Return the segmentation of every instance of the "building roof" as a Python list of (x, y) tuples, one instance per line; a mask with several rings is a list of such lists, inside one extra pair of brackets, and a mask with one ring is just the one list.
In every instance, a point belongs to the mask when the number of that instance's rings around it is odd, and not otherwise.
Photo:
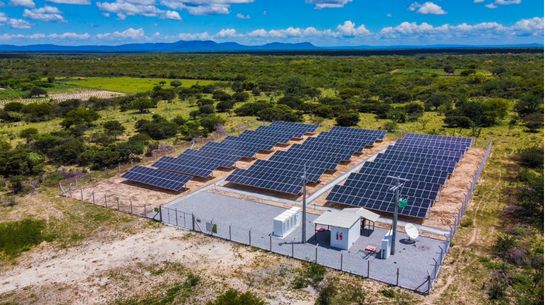
[(362, 208), (347, 208), (340, 211), (336, 210), (332, 211), (328, 211), (323, 214), (312, 222), (316, 224), (345, 228), (349, 228), (351, 227), (362, 218), (364, 218), (375, 222), (380, 216), (377, 214)]
[(355, 213), (359, 215), (363, 218), (369, 220), (373, 222), (376, 222), (380, 217), (380, 215), (376, 213), (370, 211), (363, 208), (346, 208), (341, 211), (346, 212)]

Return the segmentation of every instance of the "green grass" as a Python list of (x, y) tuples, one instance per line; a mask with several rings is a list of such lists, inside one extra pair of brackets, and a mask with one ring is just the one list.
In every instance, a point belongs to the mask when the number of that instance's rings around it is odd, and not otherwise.
[[(109, 78), (105, 77), (90, 77), (83, 80), (77, 80), (77, 78), (66, 82), (68, 84), (75, 85), (75, 86), (101, 90), (106, 90), (127, 93), (135, 93), (148, 91), (152, 89), (162, 81), (166, 82), (165, 88), (171, 88), (170, 83), (174, 79), (148, 78), (116, 77)], [(182, 87), (190, 87), (195, 84), (206, 85), (213, 83), (213, 81), (203, 80), (196, 80), (182, 79)]]
[[(427, 73), (431, 74), (433, 73), (437, 74), (441, 76), (447, 76), (447, 72), (446, 74), (443, 69), (416, 69), (412, 68), (410, 69), (398, 69), (391, 72), (392, 73), (409, 74), (421, 72), (419, 73)], [(487, 74), (485, 75), (491, 74), (489, 71), (480, 69), (476, 69), (476, 71), (482, 73)], [(460, 74), (464, 69), (455, 69), (454, 75), (456, 75), (460, 76)]]

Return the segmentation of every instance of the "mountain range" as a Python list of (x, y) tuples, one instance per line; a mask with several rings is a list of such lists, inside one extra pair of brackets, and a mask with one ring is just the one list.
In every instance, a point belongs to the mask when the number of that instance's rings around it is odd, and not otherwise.
[(11, 45), (0, 45), (0, 52), (218, 52), (259, 52), (282, 51), (317, 51), (340, 50), (380, 50), (403, 49), (436, 49), (469, 48), (526, 48), (530, 47), (539, 48), (543, 48), (542, 44), (495, 45), (488, 46), (468, 45), (436, 45), (414, 46), (405, 45), (389, 46), (349, 46), (319, 47), (314, 45), (309, 42), (295, 43), (285, 43), (275, 42), (262, 45), (249, 46), (240, 44), (235, 42), (227, 42), (219, 43), (208, 40), (203, 41), (197, 40), (192, 41), (180, 41), (169, 43), (153, 43), (125, 44), (113, 46), (97, 45), (68, 46), (48, 44), (41, 44), (21, 46)]

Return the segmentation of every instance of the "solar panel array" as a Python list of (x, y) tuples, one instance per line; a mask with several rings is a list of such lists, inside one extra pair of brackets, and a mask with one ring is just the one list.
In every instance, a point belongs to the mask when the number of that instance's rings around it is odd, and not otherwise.
[(406, 182), (400, 192), (402, 197), (408, 197), (408, 205), (399, 210), (399, 214), (421, 218), (425, 218), (431, 205), (437, 198), (443, 186), (467, 150), (472, 144), (472, 139), (468, 138), (449, 137), (430, 135), (407, 134), (404, 139), (397, 141), (395, 145), (389, 147), (385, 152), (378, 155), (373, 162), (366, 162), (359, 172), (351, 174), (342, 186), (336, 185), (326, 199), (333, 202), (359, 206), (380, 211), (394, 213), (395, 194), (389, 189), (396, 182), (386, 176), (394, 176), (411, 180)]
[(308, 132), (313, 132), (319, 127), (315, 125), (280, 122), (274, 122), (269, 126), (261, 126), (254, 131), (245, 131), (238, 137), (229, 136), (220, 143), (210, 142), (206, 144), (199, 150), (186, 150), (182, 154), (175, 158), (166, 156), (155, 162), (152, 166), (157, 168), (204, 178), (211, 176), (214, 170), (221, 168), (232, 168), (240, 158), (253, 158), (258, 151), (263, 150), (270, 150), (279, 143), (287, 143), (293, 138), (297, 138), (301, 137)]
[[(340, 161), (348, 161), (354, 153), (362, 151), (365, 147), (372, 146), (379, 139), (383, 139), (386, 133), (385, 131), (358, 129), (335, 127), (329, 132), (324, 132), (315, 137), (311, 137), (301, 144), (296, 144), (286, 151), (279, 151), (266, 161), (260, 160), (246, 170), (237, 170), (225, 179), (229, 182), (296, 195), (302, 191), (303, 185), (302, 177), (306, 165), (307, 181), (317, 183), (326, 170), (335, 170)], [(285, 125), (290, 123), (276, 123)]]
[(190, 176), (170, 172), (139, 166), (135, 166), (126, 173), (122, 175), (122, 178), (133, 181), (158, 187), (174, 191), (178, 191), (185, 186), (187, 182), (193, 178)]

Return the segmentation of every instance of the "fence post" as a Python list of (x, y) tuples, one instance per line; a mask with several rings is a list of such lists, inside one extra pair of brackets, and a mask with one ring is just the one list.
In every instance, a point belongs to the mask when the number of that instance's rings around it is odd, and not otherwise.
[(92, 183), (93, 180), (92, 175), (92, 171), (90, 171), (89, 173), (90, 175), (90, 179)]
[(431, 277), (428, 273), (428, 288), (427, 293), (428, 295), (431, 294)]
[(130, 197), (130, 208), (131, 212), (129, 213), (133, 214), (133, 204), (132, 197)]
[(107, 202), (107, 191), (104, 195), (105, 201), (105, 207), (108, 207)]
[(343, 269), (343, 253), (341, 253), (340, 264), (340, 271), (344, 270)]
[(176, 226), (178, 226), (178, 215), (177, 208), (175, 208), (175, 214), (176, 222)]
[(249, 234), (249, 246), (251, 246), (251, 229), (250, 227)]
[(270, 252), (272, 252), (272, 234), (273, 233), (269, 234), (270, 240)]
[(316, 245), (315, 250), (315, 261), (317, 265), (318, 263), (318, 245)]
[(367, 277), (369, 280), (370, 276), (370, 262), (368, 259), (368, 268)]
[(292, 242), (292, 255), (291, 255), (293, 259), (294, 255), (294, 239)]
[(94, 203), (95, 205), (95, 192), (93, 189), (92, 194), (93, 205)]
[(120, 210), (120, 199), (118, 194), (117, 196), (117, 208), (119, 212)]
[(147, 218), (147, 210), (146, 201), (144, 204), (144, 217)]
[(397, 274), (396, 282), (396, 286), (399, 286), (399, 268), (397, 268), (396, 276)]
[(108, 177), (107, 167), (106, 169), (105, 167), (105, 179), (109, 178)]
[(195, 231), (195, 217), (193, 213), (192, 214), (192, 230)]
[(229, 241), (233, 240), (232, 239), (231, 230), (231, 225), (229, 225)]
[(75, 177), (76, 189), (78, 189), (78, 176), (76, 175)]
[(81, 194), (81, 201), (84, 201), (83, 191), (83, 187), (81, 190), (80, 188)]
[(72, 198), (72, 191), (71, 184), (69, 184), (69, 190), (70, 198)]
[(162, 205), (159, 206), (159, 210), (160, 222), (162, 223), (163, 222), (162, 217)]

